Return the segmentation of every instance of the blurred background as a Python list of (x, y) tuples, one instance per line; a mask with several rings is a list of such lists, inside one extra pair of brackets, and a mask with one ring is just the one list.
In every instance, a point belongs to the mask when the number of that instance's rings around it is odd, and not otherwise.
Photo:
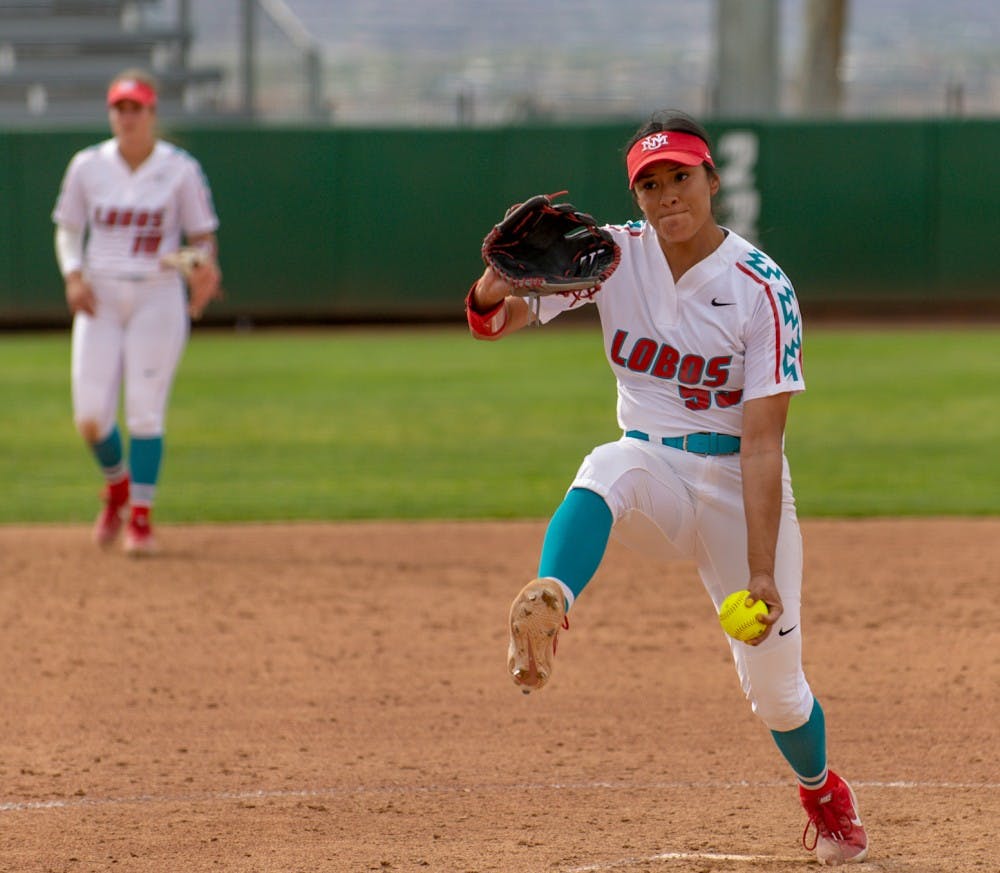
[(207, 121), (242, 115), (263, 122), (307, 120), (349, 125), (504, 124), (538, 120), (632, 120), (666, 104), (682, 105), (695, 115), (758, 113), (785, 116), (889, 117), (990, 116), (1000, 115), (1000, 5), (992, 0), (877, 0), (457, 0), (1, 0), (0, 13), (0, 106), (5, 121), (89, 121), (102, 107), (103, 87), (116, 70), (134, 63), (157, 72), (172, 97), (162, 108), (163, 117), (196, 117)]
[(479, 269), (478, 242), (507, 205), (536, 192), (570, 189), (570, 199), (605, 222), (620, 222), (635, 215), (621, 178), (621, 145), (652, 110), (670, 105), (701, 117), (713, 135), (725, 186), (719, 205), (722, 221), (768, 250), (790, 273), (806, 310), (996, 314), (1000, 308), (989, 252), (1000, 231), (993, 193), (1000, 182), (1000, 4), (992, 0), (613, 0), (0, 0), (0, 324), (61, 324), (67, 321), (51, 248), (50, 212), (72, 151), (108, 135), (104, 96), (109, 79), (123, 68), (140, 65), (160, 78), (163, 134), (192, 151), (207, 171), (222, 222), (221, 255), (229, 297), (210, 317), (222, 321), (458, 318), (464, 288)]

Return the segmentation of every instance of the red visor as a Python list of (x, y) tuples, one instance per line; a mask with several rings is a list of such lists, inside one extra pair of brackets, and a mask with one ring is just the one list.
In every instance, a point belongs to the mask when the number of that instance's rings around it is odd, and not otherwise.
[(155, 106), (157, 101), (156, 91), (147, 83), (134, 79), (120, 79), (112, 84), (107, 94), (107, 106), (112, 106), (121, 101), (132, 101), (144, 106)]
[(650, 134), (636, 142), (630, 149), (627, 158), (627, 169), (630, 189), (634, 184), (635, 179), (643, 169), (655, 162), (670, 161), (687, 166), (696, 166), (703, 163), (707, 163), (714, 168), (714, 164), (707, 144), (699, 137), (688, 133), (672, 131), (659, 131)]

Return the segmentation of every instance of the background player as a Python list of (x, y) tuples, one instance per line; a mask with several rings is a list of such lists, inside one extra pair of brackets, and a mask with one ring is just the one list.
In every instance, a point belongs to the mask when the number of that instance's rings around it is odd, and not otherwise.
[[(550, 677), (557, 636), (569, 609), (598, 568), (611, 533), (629, 545), (662, 557), (681, 556), (696, 560), (703, 585), (717, 609), (727, 595), (744, 587), (770, 607), (765, 634), (750, 644), (729, 640), (744, 692), (798, 778), (800, 799), (809, 819), (802, 841), (824, 865), (864, 860), (868, 841), (851, 787), (827, 766), (824, 714), (803, 673), (801, 616), (802, 546), (783, 443), (789, 398), (805, 388), (801, 366), (801, 322), (791, 282), (768, 256), (713, 220), (712, 199), (721, 187), (704, 128), (680, 112), (655, 113), (627, 144), (628, 185), (645, 220), (609, 228), (622, 248), (621, 266), (592, 298), (600, 315), (607, 358), (617, 381), (620, 440), (595, 448), (584, 460), (568, 493), (547, 527), (536, 578), (524, 587), (511, 606), (508, 668), (524, 691), (541, 688)], [(470, 329), (480, 339), (498, 339), (537, 320), (543, 323), (588, 300), (571, 294), (540, 297), (537, 313), (488, 267), (470, 291), (466, 301)]]
[[(156, 137), (157, 88), (153, 79), (142, 71), (128, 70), (111, 82), (106, 100), (113, 138), (78, 152), (68, 166), (53, 214), (57, 260), (64, 279), (67, 303), (74, 315), (72, 337), (72, 397), (76, 426), (94, 453), (106, 481), (103, 508), (94, 527), (94, 540), (104, 547), (115, 541), (122, 527), (125, 508), (131, 506), (125, 537), (126, 552), (140, 554), (155, 551), (150, 516), (162, 459), (165, 413), (170, 388), (189, 333), (189, 316), (197, 318), (219, 289), (215, 231), (218, 225), (208, 185), (196, 160), (184, 151)], [(160, 265), (161, 257), (179, 248), (183, 240), (204, 250), (207, 256), (188, 278), (190, 298), (186, 309), (184, 284), (178, 272)], [(124, 415), (130, 439), (127, 465), (117, 419), (119, 396), (124, 381)]]

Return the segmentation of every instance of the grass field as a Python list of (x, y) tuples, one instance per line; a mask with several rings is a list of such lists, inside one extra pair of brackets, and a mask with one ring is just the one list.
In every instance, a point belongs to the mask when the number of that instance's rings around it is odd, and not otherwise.
[[(604, 361), (596, 328), (578, 326), (526, 332), (498, 344), (475, 343), (463, 328), (247, 332), (196, 330), (183, 360), (171, 403), (157, 515), (163, 521), (223, 521), (304, 519), (545, 517), (557, 506), (581, 459), (592, 446), (618, 437), (613, 379)], [(1000, 331), (994, 328), (907, 329), (891, 330), (814, 328), (807, 333), (805, 367), (808, 391), (793, 402), (786, 446), (802, 516), (1000, 514)], [(89, 521), (95, 510), (100, 477), (71, 424), (68, 334), (7, 334), (0, 338), (0, 388), (6, 419), (0, 456), (0, 522)]]

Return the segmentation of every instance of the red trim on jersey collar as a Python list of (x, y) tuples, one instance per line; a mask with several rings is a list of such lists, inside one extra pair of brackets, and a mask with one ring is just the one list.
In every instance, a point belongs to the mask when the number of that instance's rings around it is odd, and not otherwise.
[(120, 79), (110, 86), (107, 96), (107, 106), (110, 107), (119, 102), (127, 100), (135, 102), (143, 106), (155, 106), (157, 102), (157, 95), (155, 89), (147, 83), (134, 79)]
[(630, 189), (634, 184), (636, 177), (646, 167), (655, 162), (672, 161), (685, 166), (695, 166), (705, 163), (714, 168), (714, 163), (707, 144), (699, 137), (688, 133), (673, 131), (659, 131), (650, 134), (636, 142), (630, 149), (627, 156), (627, 168)]

